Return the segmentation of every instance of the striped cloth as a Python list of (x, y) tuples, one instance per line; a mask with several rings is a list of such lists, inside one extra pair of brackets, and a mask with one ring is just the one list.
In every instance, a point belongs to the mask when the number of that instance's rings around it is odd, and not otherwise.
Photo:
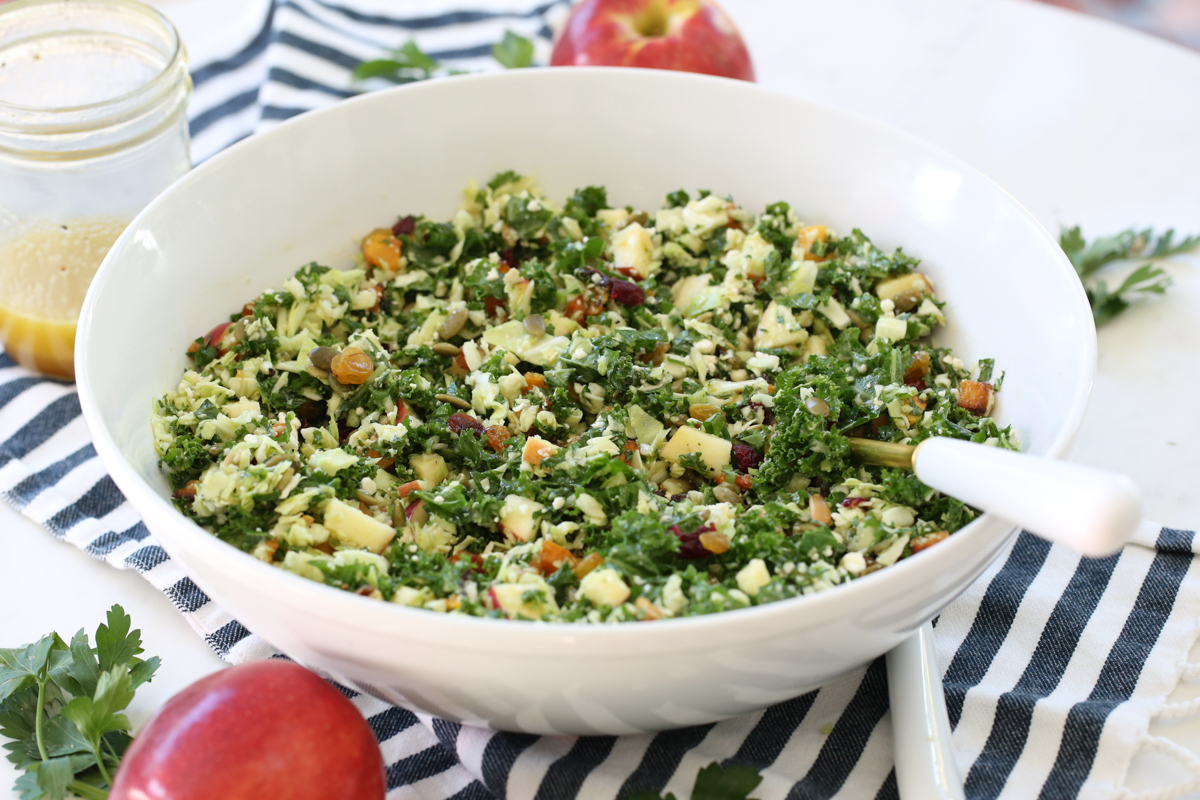
[[(1195, 535), (1167, 528), (1113, 557), (1089, 561), (1023, 532), (976, 583), (940, 616), (936, 632), (957, 755), (969, 798), (1128, 798), (1123, 779), (1132, 757), (1144, 745), (1171, 752), (1171, 744), (1147, 735), (1150, 718), (1193, 711), (1163, 703), (1184, 672), (1200, 609)], [(819, 689), (771, 708), (724, 722), (639, 737), (541, 737), (469, 728), (390, 705), (351, 685), (345, 691), (374, 728), (388, 767), (389, 798), (553, 800), (560, 798), (619, 798), (644, 789), (688, 798), (698, 770), (712, 761), (753, 765), (764, 777), (753, 796), (762, 800), (822, 798), (897, 798), (884, 661), (880, 659)], [(507, 27), (535, 40), (544, 63), (556, 14), (566, 12), (563, 1), (535, 3), (475, 0), (472, 12), (449, 6), (419, 16), (397, 17), (389, 0), (359, 0), (338, 4), (316, 0), (275, 0), (248, 41), (232, 42), (223, 58), (196, 66), (192, 126), (196, 160), (302, 111), (335, 102), (353, 91), (348, 72), (358, 61), (414, 38), (425, 51), (462, 70), (492, 68), (485, 56)], [(220, 656), (232, 664), (277, 654), (209, 600), (156, 542), (106, 473), (94, 451), (73, 386), (31, 374), (0, 352), (0, 493), (27, 517), (113, 567), (136, 570), (166, 595)], [(1193, 786), (1180, 786), (1153, 794), (1167, 798)]]

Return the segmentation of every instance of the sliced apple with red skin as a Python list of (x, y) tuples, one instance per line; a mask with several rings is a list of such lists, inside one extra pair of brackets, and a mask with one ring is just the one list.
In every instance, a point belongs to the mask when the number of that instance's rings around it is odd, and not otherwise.
[(555, 598), (554, 592), (544, 581), (525, 583), (507, 583), (493, 584), (489, 589), (489, 596), (494, 607), (503, 610), (509, 617), (518, 616), (530, 619), (541, 619), (548, 613), (555, 613), (559, 610)]
[(545, 507), (540, 503), (518, 495), (507, 495), (504, 503), (499, 512), (499, 525), (507, 537), (528, 543), (536, 529), (534, 515)]
[(428, 510), (424, 508), (424, 501), (419, 499), (405, 509), (405, 517), (413, 524), (419, 526), (426, 524), (429, 518)]
[(201, 679), (170, 699), (142, 729), (124, 756), (108, 798), (114, 800), (259, 800), (278, 797), (293, 800), (384, 800), (386, 789), (385, 767), (378, 744), (363, 716), (344, 695), (319, 676), (294, 663), (280, 660), (265, 660), (234, 666)]
[[(217, 325), (204, 335), (203, 341), (205, 345), (217, 347), (218, 356), (222, 356), (229, 350), (219, 347), (226, 331), (232, 323), (230, 322), (224, 322)], [(199, 343), (193, 342), (189, 347), (187, 352), (193, 354), (199, 351), (200, 347)]]
[(737, 29), (729, 18), (713, 0), (584, 0), (574, 8), (552, 53), (551, 66), (624, 66), (685, 71), (753, 81), (755, 77), (749, 53)]
[(430, 487), (423, 487), (421, 480), (414, 480), (401, 485), (398, 490), (398, 494), (402, 499), (406, 499), (414, 491), (421, 490)]

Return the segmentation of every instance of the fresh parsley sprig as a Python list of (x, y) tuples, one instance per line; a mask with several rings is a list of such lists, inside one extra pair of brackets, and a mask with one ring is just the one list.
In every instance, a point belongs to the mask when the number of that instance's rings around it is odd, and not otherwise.
[[(752, 767), (741, 765), (731, 765), (723, 767), (718, 762), (713, 762), (699, 771), (691, 796), (691, 800), (748, 800), (750, 794), (763, 780)], [(665, 798), (652, 791), (642, 791), (629, 796), (626, 800), (676, 800), (674, 793), (668, 793)]]
[[(353, 78), (359, 82), (378, 77), (400, 84), (427, 79), (442, 74), (447, 75), (462, 74), (456, 70), (447, 70), (433, 58), (421, 50), (414, 41), (410, 40), (400, 47), (390, 52), (388, 58), (364, 61), (353, 70)], [(534, 47), (533, 42), (506, 29), (503, 39), (492, 47), (492, 55), (503, 67), (510, 69), (530, 67), (533, 59)]]
[(1060, 231), (1060, 244), (1082, 281), (1092, 308), (1096, 326), (1102, 324), (1128, 308), (1135, 294), (1163, 294), (1172, 282), (1163, 269), (1151, 263), (1144, 263), (1126, 277), (1116, 289), (1110, 290), (1105, 281), (1097, 279), (1094, 274), (1111, 262), (1144, 258), (1152, 260), (1165, 258), (1191, 250), (1200, 245), (1200, 235), (1188, 236), (1176, 242), (1174, 229), (1169, 229), (1157, 237), (1152, 229), (1128, 229), (1112, 236), (1097, 238), (1089, 244), (1078, 226)]
[(0, 649), (0, 735), (14, 741), (5, 744), (9, 761), (25, 772), (14, 784), (21, 800), (63, 800), (70, 792), (88, 800), (105, 800), (117, 766), (130, 741), (130, 721), (122, 712), (130, 703), (137, 687), (151, 680), (159, 665), (158, 657), (142, 660), (140, 630), (131, 630), (131, 619), (118, 604), (107, 612), (107, 624), (100, 624), (95, 634), (95, 648), (81, 628), (68, 644), (55, 632), (21, 648)]
[(492, 54), (494, 59), (507, 69), (528, 68), (532, 63), (534, 52), (534, 46), (531, 41), (514, 33), (510, 30), (506, 30), (503, 39), (492, 47)]

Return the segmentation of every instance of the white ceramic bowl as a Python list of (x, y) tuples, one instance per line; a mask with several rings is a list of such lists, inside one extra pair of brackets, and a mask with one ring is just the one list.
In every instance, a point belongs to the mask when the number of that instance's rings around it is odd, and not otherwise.
[(189, 341), (311, 259), (343, 268), (364, 233), (409, 212), (449, 218), (467, 182), (509, 168), (537, 176), (550, 197), (562, 198), (579, 186), (605, 184), (612, 202), (654, 209), (669, 190), (700, 187), (731, 195), (757, 214), (769, 202), (785, 199), (808, 221), (867, 232), (878, 245), (918, 254), (949, 307), (950, 327), (939, 336), (966, 358), (994, 357), (1006, 374), (999, 415), (1014, 424), (1026, 451), (1061, 457), (1083, 413), (1094, 369), (1095, 340), (1088, 304), (1068, 261), (1042, 226), (1003, 190), (946, 153), (877, 122), (739, 82), (671, 72), (570, 68), (447, 79), (360, 97), (297, 119), (220, 154), (175, 184), (132, 223), (101, 266), (82, 311), (76, 356), (81, 401), (98, 453), (155, 536), (206, 593), (254, 632), (295, 658), (374, 686), (381, 696), (452, 719), (538, 733), (628, 733), (701, 723), (767, 706), (802, 693), (887, 651), (949, 603), (1001, 552), (1013, 529), (986, 514), (938, 546), (880, 572), (817, 595), (699, 618), (610, 626), (527, 623), (448, 616), (371, 601), (277, 570), (225, 544), (176, 511), (151, 447), (149, 401), (178, 382)]

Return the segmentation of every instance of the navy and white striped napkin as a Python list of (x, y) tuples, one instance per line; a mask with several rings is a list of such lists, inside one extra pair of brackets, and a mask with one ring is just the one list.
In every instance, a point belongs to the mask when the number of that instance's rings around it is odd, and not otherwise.
[[(1107, 559), (1088, 560), (1023, 533), (975, 584), (942, 614), (935, 628), (958, 759), (970, 798), (1111, 798), (1135, 796), (1124, 787), (1128, 765), (1140, 747), (1173, 752), (1170, 743), (1147, 734), (1150, 718), (1197, 711), (1163, 701), (1182, 676), (1200, 672), (1185, 662), (1200, 616), (1200, 576), (1193, 533), (1163, 528), (1157, 536)], [(389, 798), (552, 800), (559, 798), (621, 798), (643, 789), (689, 797), (698, 770), (713, 761), (751, 765), (764, 776), (753, 796), (762, 800), (825, 798), (897, 798), (884, 661), (880, 659), (807, 695), (733, 720), (650, 735), (619, 737), (541, 737), (473, 729), (392, 706), (367, 694), (346, 690), (372, 725), (388, 766)], [(566, 13), (566, 1), (472, 0), (473, 10), (425, 1), (423, 16), (398, 16), (391, 0), (274, 0), (245, 40), (231, 43), (223, 59), (196, 65), (192, 129), (196, 160), (304, 110), (334, 103), (354, 91), (348, 74), (356, 63), (413, 38), (426, 51), (457, 69), (489, 69), (487, 55), (506, 27), (535, 40), (544, 64), (556, 15)], [(220, 656), (232, 664), (272, 656), (275, 651), (208, 600), (156, 542), (105, 472), (90, 442), (73, 386), (30, 374), (0, 352), (0, 493), (26, 516), (113, 567), (134, 569), (166, 594)], [(1199, 786), (1198, 782), (1155, 792), (1154, 797), (1173, 797)]]

